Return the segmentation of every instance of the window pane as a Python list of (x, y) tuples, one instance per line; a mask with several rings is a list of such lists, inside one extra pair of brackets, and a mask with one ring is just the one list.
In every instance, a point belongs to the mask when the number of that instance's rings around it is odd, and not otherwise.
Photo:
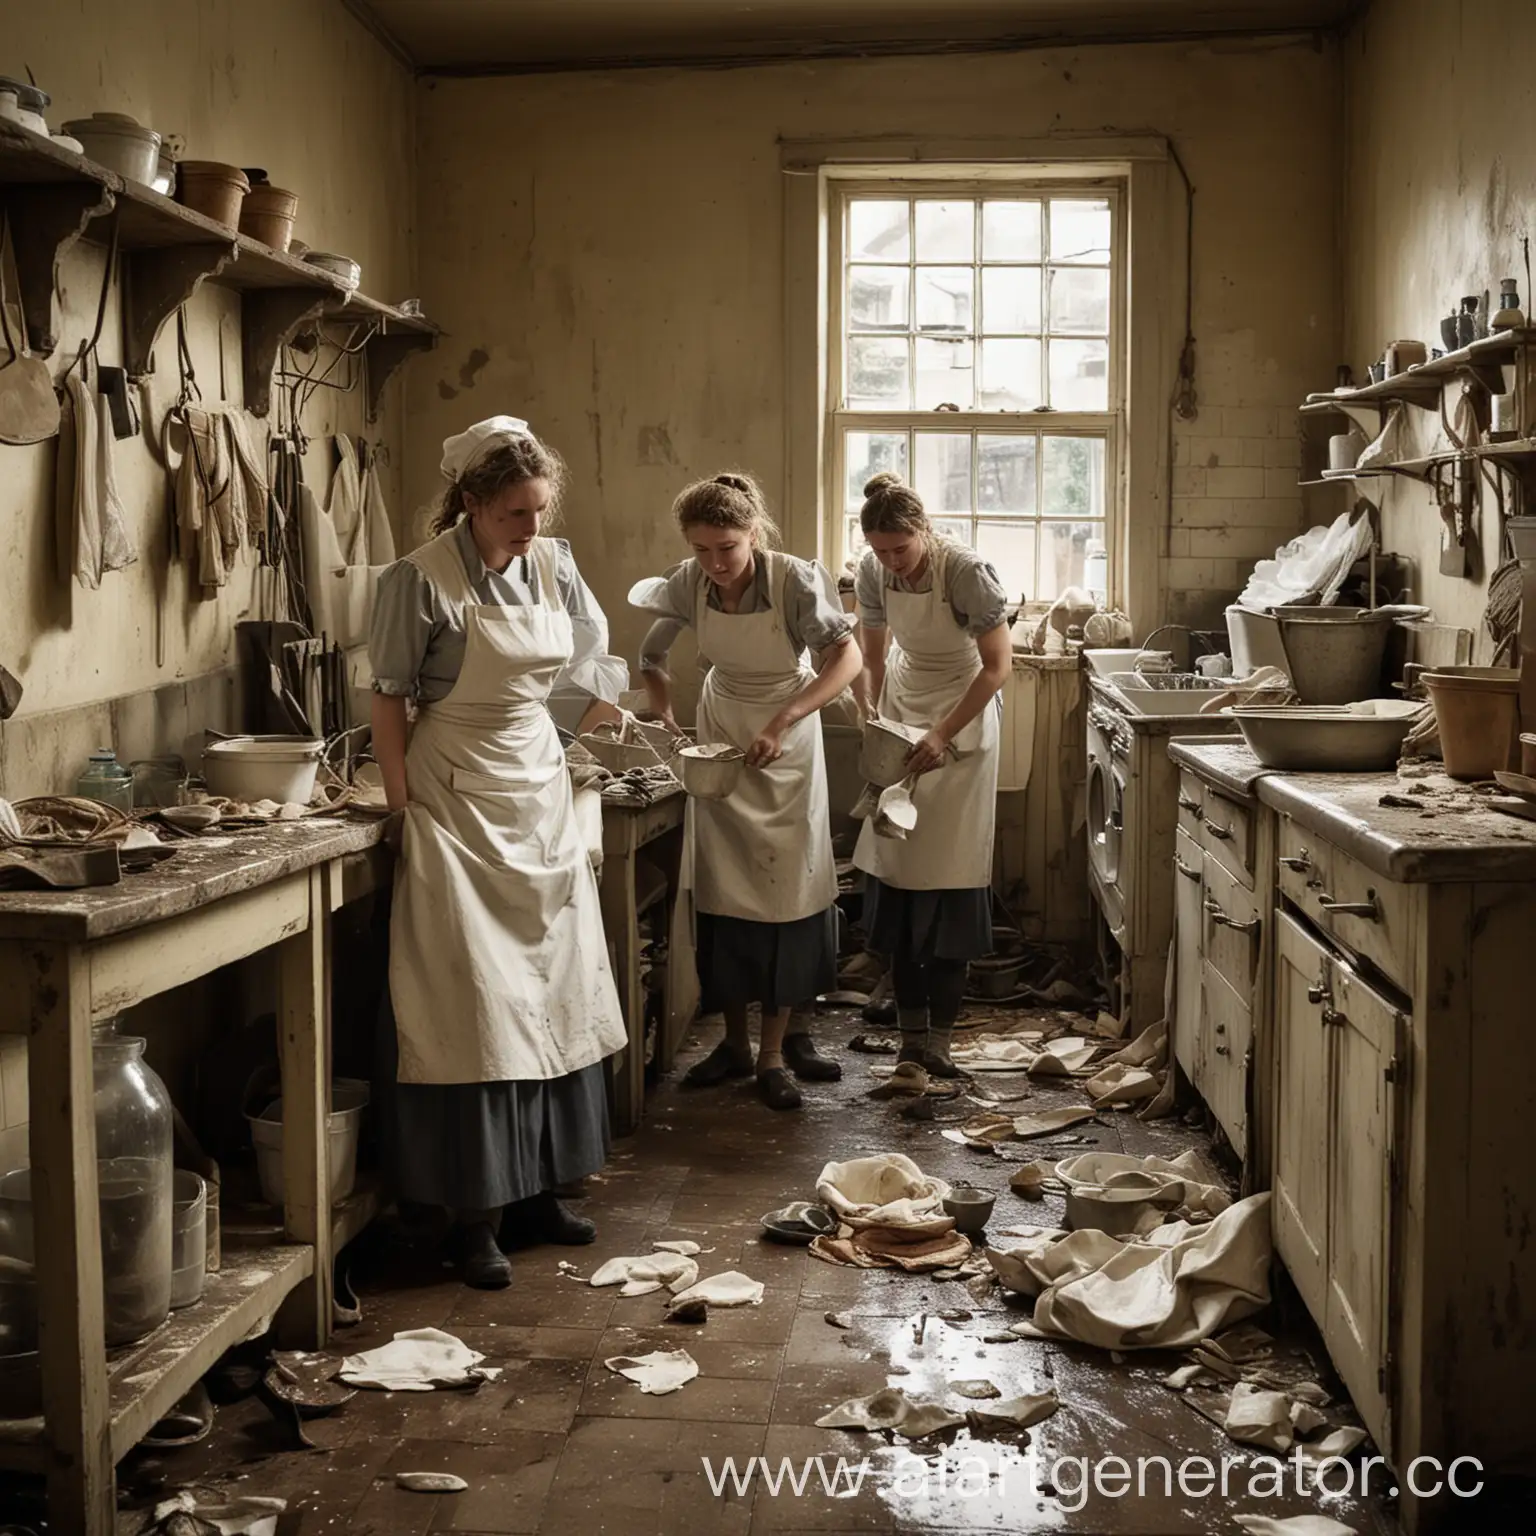
[(973, 546), (973, 528), (970, 518), (933, 518), (931, 520), (935, 529), (943, 536), (947, 536), (967, 546)]
[(1037, 267), (999, 267), (982, 269), (982, 319), (984, 331), (989, 334), (1006, 333), (1038, 334), (1041, 328), (1041, 269)]
[(1108, 409), (1108, 346), (1103, 340), (1073, 341), (1053, 340), (1049, 343), (1050, 403), (1058, 411), (1104, 411)]
[(1041, 404), (1040, 367), (1040, 342), (1033, 340), (1007, 339), (988, 339), (981, 343), (981, 405), (983, 409), (1004, 410), (1030, 410)]
[(916, 273), (916, 324), (919, 331), (969, 334), (972, 330), (974, 269), (970, 267), (919, 267)]
[(881, 407), (903, 409), (909, 405), (908, 368), (908, 341), (904, 338), (856, 336), (848, 340), (848, 404), (853, 409)]
[(849, 269), (848, 292), (849, 330), (856, 331), (887, 329), (906, 330), (909, 325), (909, 269), (905, 267), (856, 266)]
[(1035, 201), (988, 201), (983, 206), (982, 223), (983, 261), (1039, 261), (1041, 254), (1041, 233), (1040, 204)]
[(916, 477), (914, 485), (930, 514), (971, 511), (971, 439), (969, 434), (918, 432), (915, 436)]
[(1053, 333), (1105, 335), (1109, 328), (1110, 276), (1108, 269), (1082, 268), (1053, 268), (1048, 272), (1050, 328)]
[(1101, 544), (1104, 536), (1103, 523), (1042, 522), (1040, 526), (1040, 541), (1039, 590), (1032, 595), (1043, 600), (1052, 600), (1069, 586), (1083, 586), (1085, 582), (1085, 568), (1090, 540)]
[(907, 200), (882, 200), (854, 199), (849, 203), (849, 259), (905, 262), (910, 259), (909, 206)]
[(1044, 515), (1053, 517), (1102, 518), (1105, 514), (1105, 441), (1097, 438), (1047, 437), (1044, 441), (1043, 479)]
[(916, 260), (927, 262), (971, 262), (974, 256), (975, 204), (972, 200), (946, 201), (920, 200), (915, 204)]
[(942, 405), (952, 405), (962, 410), (971, 409), (973, 404), (973, 362), (974, 344), (969, 340), (944, 340), (921, 337), (916, 340), (916, 409), (930, 410)]
[(1110, 256), (1110, 214), (1108, 202), (1103, 200), (1057, 199), (1050, 203), (1050, 256), (1052, 261), (1070, 263), (1107, 264)]
[(994, 567), (1010, 600), (1036, 598), (1036, 533), (1038, 525), (1032, 521), (982, 521), (977, 524), (977, 549)]
[(856, 512), (865, 500), (863, 487), (875, 474), (885, 471), (896, 472), (904, 481), (908, 479), (908, 441), (905, 432), (850, 432), (845, 435), (845, 467), (846, 471), (845, 504), (848, 509)]
[(1001, 436), (979, 435), (978, 440), (977, 491), (979, 510), (1031, 516), (1037, 512), (1036, 483), (1037, 439), (1033, 436)]

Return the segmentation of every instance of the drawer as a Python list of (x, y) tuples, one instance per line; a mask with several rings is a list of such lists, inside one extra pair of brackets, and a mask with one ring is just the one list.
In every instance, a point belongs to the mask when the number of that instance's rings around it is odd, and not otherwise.
[(1202, 808), (1202, 817), (1199, 839), (1203, 848), (1251, 891), (1254, 887), (1255, 820), (1252, 808), (1206, 785)]
[(1321, 931), (1346, 950), (1366, 958), (1410, 996), (1414, 993), (1415, 927), (1420, 909), (1411, 887), (1384, 878), (1325, 842), (1297, 827), (1290, 818), (1282, 818), (1279, 836), (1277, 881), (1280, 888)]
[(1246, 1004), (1251, 1006), (1261, 937), (1261, 920), (1254, 895), (1213, 858), (1208, 855), (1204, 862), (1204, 879), (1202, 951), (1207, 964), (1215, 969)]
[(1206, 1046), (1203, 1062), (1205, 1080), (1201, 1092), (1238, 1156), (1247, 1159), (1247, 1099), (1252, 1036), (1252, 1013), (1247, 1001), (1234, 992), (1209, 961), (1205, 969)]
[(1205, 783), (1189, 770), (1185, 768), (1180, 770), (1178, 789), (1177, 814), (1177, 827), (1198, 842), (1202, 825), (1204, 798), (1207, 791)]

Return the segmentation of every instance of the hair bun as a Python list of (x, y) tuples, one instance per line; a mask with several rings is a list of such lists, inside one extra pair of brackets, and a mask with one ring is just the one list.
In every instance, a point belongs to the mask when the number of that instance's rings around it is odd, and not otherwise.
[(713, 477), (713, 483), (733, 489), (747, 496), (752, 496), (756, 489), (753, 483), (748, 477), (733, 473), (723, 473)]
[(865, 485), (863, 491), (864, 497), (870, 497), (881, 491), (896, 487), (901, 487), (903, 483), (899, 475), (892, 471), (882, 471), (873, 476)]

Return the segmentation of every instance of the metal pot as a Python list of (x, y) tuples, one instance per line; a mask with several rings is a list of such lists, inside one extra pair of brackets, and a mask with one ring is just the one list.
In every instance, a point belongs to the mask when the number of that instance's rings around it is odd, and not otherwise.
[(1302, 704), (1327, 705), (1344, 704), (1377, 697), (1381, 690), (1381, 677), (1387, 639), (1396, 616), (1393, 612), (1339, 607), (1280, 607), (1273, 611), (1279, 625), (1292, 683)]
[(210, 743), (203, 753), (203, 773), (209, 794), (247, 803), (265, 799), (282, 803), (308, 804), (313, 796), (319, 761), (325, 746), (321, 739), (293, 736), (238, 736)]

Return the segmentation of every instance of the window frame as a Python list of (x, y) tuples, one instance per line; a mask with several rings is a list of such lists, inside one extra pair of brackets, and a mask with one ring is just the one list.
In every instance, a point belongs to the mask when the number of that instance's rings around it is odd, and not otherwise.
[[(867, 168), (829, 178), (826, 188), (823, 313), (821, 545), (834, 569), (841, 570), (847, 559), (845, 434), (850, 431), (943, 431), (1045, 437), (1066, 436), (1101, 438), (1105, 441), (1105, 531), (1107, 605), (1126, 607), (1122, 582), (1127, 534), (1127, 431), (1129, 384), (1128, 235), (1128, 178), (1122, 173), (1095, 175), (1064, 164), (988, 168), (987, 175), (927, 164), (920, 175)], [(993, 198), (1039, 197), (1042, 201), (1082, 195), (1111, 204), (1110, 309), (1108, 332), (1108, 408), (1101, 412), (902, 409), (890, 411), (851, 410), (844, 401), (847, 335), (845, 329), (847, 204), (855, 198)], [(1048, 521), (1039, 508), (1033, 517), (988, 519), (974, 506), (970, 522), (1007, 520), (1038, 527)], [(1039, 606), (1035, 593), (1025, 593), (1027, 604)], [(987, 265), (978, 259), (971, 264), (978, 273)], [(1041, 337), (1045, 340), (1048, 316), (1043, 314)], [(1041, 269), (1051, 264), (1042, 250)]]

